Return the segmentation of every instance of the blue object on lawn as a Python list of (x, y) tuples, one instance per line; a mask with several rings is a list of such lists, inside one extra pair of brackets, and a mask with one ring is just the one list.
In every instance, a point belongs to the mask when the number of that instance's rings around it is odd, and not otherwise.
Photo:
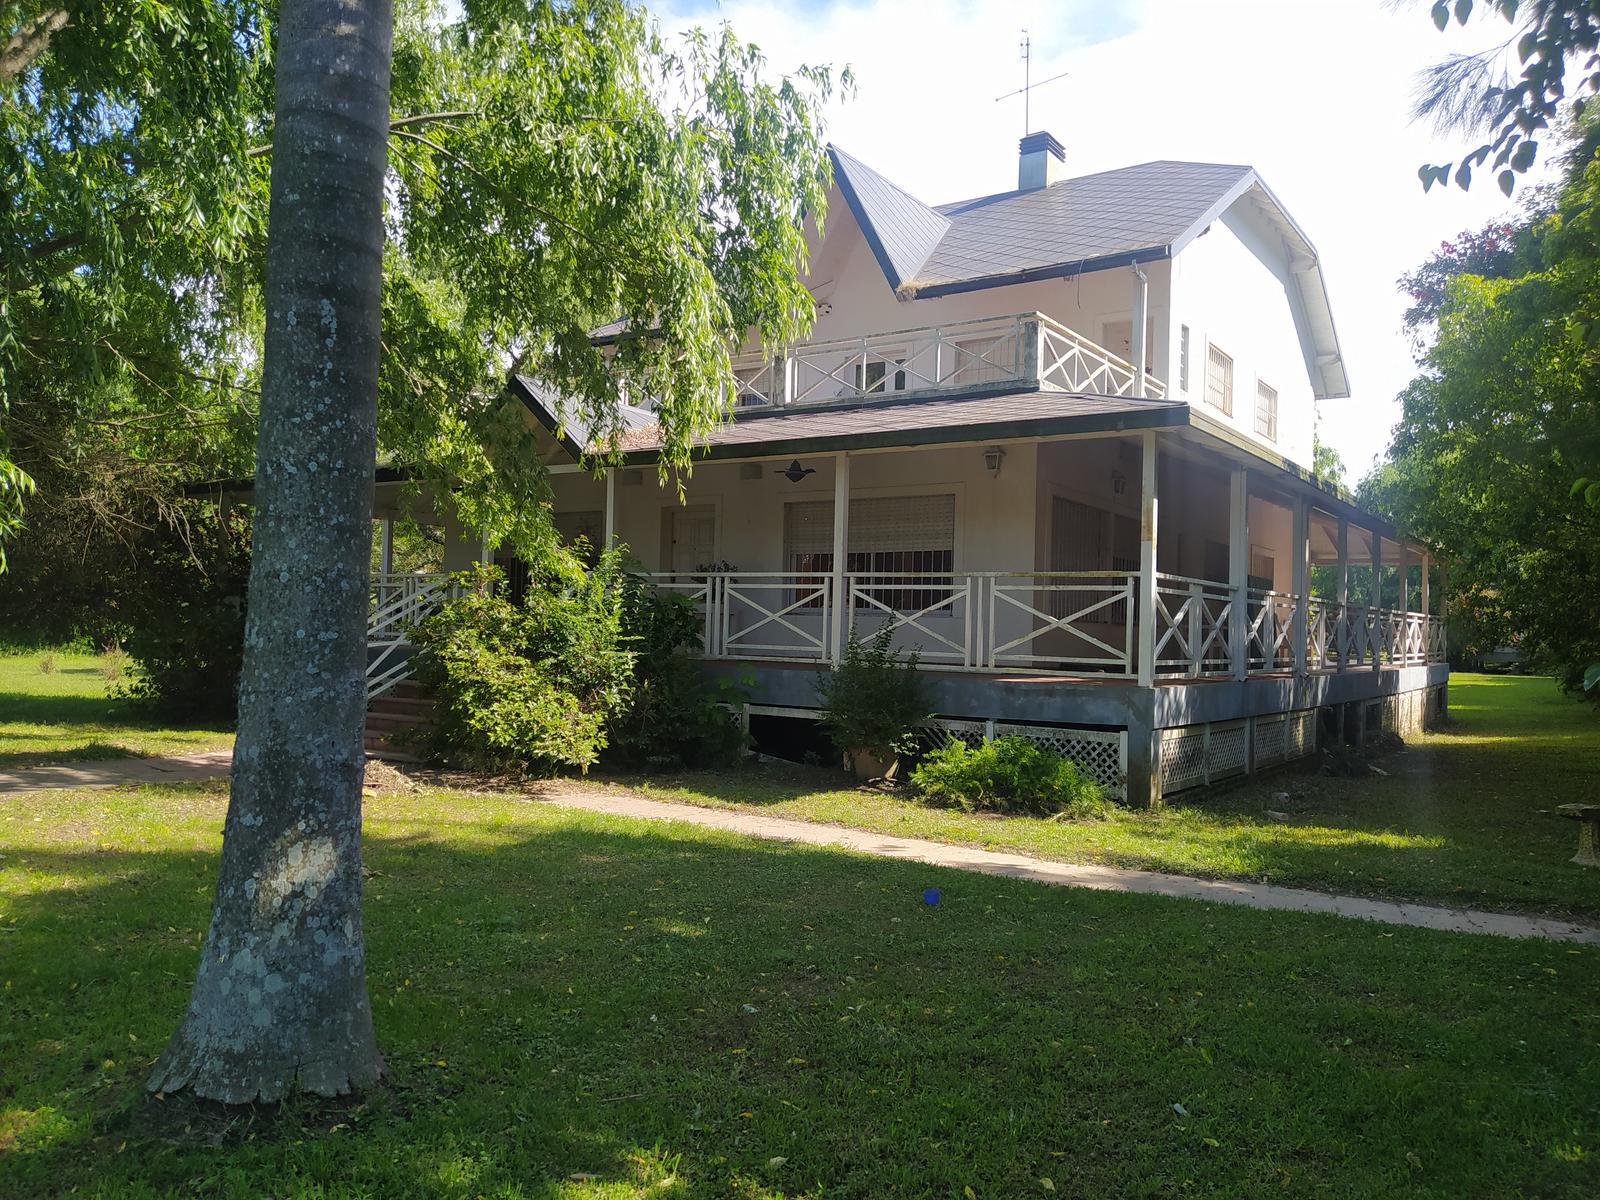
[(939, 889), (931, 887), (924, 890), (923, 894), (923, 898), (926, 904), (931, 905), (936, 905), (939, 903), (941, 894)]

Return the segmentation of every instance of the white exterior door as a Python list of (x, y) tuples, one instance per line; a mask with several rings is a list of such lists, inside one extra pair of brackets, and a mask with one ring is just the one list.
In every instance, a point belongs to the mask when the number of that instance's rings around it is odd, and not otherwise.
[(667, 527), (669, 544), (664, 555), (670, 572), (688, 575), (717, 561), (716, 518), (714, 506), (702, 505), (671, 510)]

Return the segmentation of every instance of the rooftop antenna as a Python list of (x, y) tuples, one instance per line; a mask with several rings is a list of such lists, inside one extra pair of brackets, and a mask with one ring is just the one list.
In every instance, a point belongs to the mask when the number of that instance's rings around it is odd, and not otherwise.
[(1020, 55), (1024, 65), (1024, 87), (996, 97), (996, 103), (1022, 94), (1024, 101), (1024, 137), (1031, 133), (1031, 90), (1066, 77), (1069, 72), (1063, 72), (1036, 83), (1031, 82), (1031, 41), (1028, 30), (1024, 27), (1020, 44)]

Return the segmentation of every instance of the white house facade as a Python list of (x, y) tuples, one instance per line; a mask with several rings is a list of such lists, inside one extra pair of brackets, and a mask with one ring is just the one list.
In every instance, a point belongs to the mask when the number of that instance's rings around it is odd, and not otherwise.
[[(657, 481), (658, 436), (647, 408), (630, 411), (622, 464), (598, 476), (584, 464), (584, 430), (526, 379), (511, 384), (548, 433), (558, 526), (569, 535), (624, 542), (660, 587), (689, 594), (700, 608), (707, 668), (751, 680), (748, 721), (814, 720), (817, 680), (849, 638), (889, 626), (898, 645), (918, 652), (945, 731), (967, 738), (1013, 732), (1066, 751), (1135, 803), (1285, 761), (1329, 739), (1416, 728), (1445, 705), (1443, 592), (1423, 550), (1310, 474), (1316, 403), (1349, 393), (1317, 252), (1251, 167), (1164, 161), (1067, 179), (1060, 144), (1042, 132), (1022, 139), (1017, 190), (929, 207), (838, 149), (826, 236), (814, 236), (809, 279), (819, 316), (807, 343), (736, 358), (733, 416), (708, 439), (680, 495)], [(403, 676), (403, 622), (433, 595), (437, 580), (379, 576), (372, 690)], [(455, 530), (444, 565), (456, 569), (493, 551)], [(1351, 604), (1351, 580), (1373, 604)], [(1385, 580), (1399, 602), (1379, 606)], [(380, 481), (379, 514), (394, 500)]]

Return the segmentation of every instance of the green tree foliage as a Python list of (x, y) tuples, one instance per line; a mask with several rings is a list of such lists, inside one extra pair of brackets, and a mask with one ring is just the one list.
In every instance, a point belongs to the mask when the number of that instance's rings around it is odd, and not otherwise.
[[(772, 79), (759, 52), (726, 29), (668, 42), (641, 8), (624, 0), (473, 0), (463, 7), (404, 0), (396, 13), (380, 382), (380, 458), (423, 481), (439, 481), (463, 522), (517, 542), (529, 555), (550, 544), (547, 485), (526, 414), (504, 392), (508, 367), (564, 401), (575, 424), (614, 433), (619, 394), (657, 399), (668, 446), (662, 469), (687, 466), (690, 446), (724, 413), (729, 354), (750, 328), (771, 344), (799, 336), (814, 314), (798, 270), (805, 258), (804, 217), (822, 220), (829, 178), (818, 113), (838, 82), (825, 68)], [(248, 0), (27, 0), (5, 4), (0, 82), (0, 380), (0, 548), (18, 545), (23, 513), (43, 546), (77, 545), (79, 558), (122, 571), (137, 530), (194, 519), (176, 498), (183, 483), (251, 473), (261, 353), (261, 279), (271, 147), (273, 6)], [(612, 320), (625, 330), (610, 363), (588, 334)], [(32, 571), (57, 558), (54, 549), (32, 558)]]
[[(1452, 179), (1463, 189), (1470, 187), (1474, 171), (1488, 166), (1495, 172), (1498, 185), (1509, 197), (1519, 177), (1535, 164), (1540, 144), (1538, 136), (1565, 116), (1582, 117), (1586, 93), (1600, 92), (1600, 6), (1585, 0), (1428, 0), (1431, 20), (1442, 33), (1452, 22), (1465, 26), (1475, 15), (1503, 22), (1509, 28), (1507, 41), (1475, 55), (1451, 55), (1425, 72), (1417, 92), (1416, 114), (1432, 118), (1441, 129), (1485, 136), (1486, 140), (1455, 162), (1422, 166), (1418, 173), (1425, 189)], [(1508, 50), (1515, 54), (1515, 69), (1505, 65)]]
[(1452, 633), (1480, 649), (1520, 633), (1524, 646), (1572, 686), (1600, 651), (1600, 512), (1586, 504), (1573, 480), (1600, 475), (1600, 159), (1575, 162), (1546, 215), (1530, 219), (1514, 233), (1515, 253), (1464, 262), (1447, 248), (1424, 271), (1440, 281), (1435, 331), (1421, 359), (1422, 372), (1402, 394), (1403, 414), (1390, 450), (1390, 459), (1362, 484), (1362, 498), (1444, 552), (1451, 565), (1451, 605), (1462, 621)]

